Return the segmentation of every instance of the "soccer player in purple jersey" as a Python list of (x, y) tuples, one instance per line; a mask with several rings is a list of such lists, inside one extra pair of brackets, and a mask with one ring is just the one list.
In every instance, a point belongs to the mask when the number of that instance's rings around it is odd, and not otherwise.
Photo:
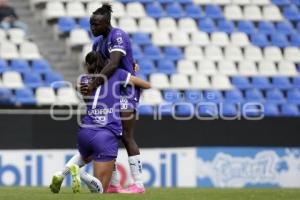
[[(100, 74), (106, 77), (111, 77), (117, 68), (121, 68), (129, 72), (133, 75), (135, 75), (134, 67), (135, 65), (129, 36), (121, 29), (112, 27), (110, 22), (112, 10), (111, 5), (105, 4), (101, 7), (94, 11), (90, 19), (90, 25), (92, 33), (97, 38), (93, 45), (93, 50), (98, 52), (107, 63), (105, 67), (101, 70)], [(142, 165), (139, 148), (134, 139), (134, 130), (136, 119), (136, 108), (138, 104), (140, 93), (139, 87), (133, 88), (129, 86), (124, 93), (123, 102), (127, 103), (123, 108), (121, 112), (123, 131), (122, 141), (128, 153), (128, 160), (132, 177), (133, 177), (134, 183), (127, 188), (133, 193), (144, 193), (145, 190), (142, 179)], [(82, 86), (81, 89), (82, 94), (87, 95), (91, 93), (94, 89), (103, 84), (104, 80), (103, 78), (98, 78), (91, 84)], [(109, 192), (116, 192), (120, 189), (117, 171), (115, 170), (113, 173), (111, 184), (109, 188)]]

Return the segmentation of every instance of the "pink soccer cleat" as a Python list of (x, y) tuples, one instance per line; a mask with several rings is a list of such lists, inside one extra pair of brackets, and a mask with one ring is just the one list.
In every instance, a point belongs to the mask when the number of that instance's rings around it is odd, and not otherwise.
[(135, 184), (130, 184), (132, 185), (128, 185), (130, 186), (126, 189), (129, 193), (134, 194), (140, 194), (145, 193), (145, 188), (143, 187), (139, 187)]
[(117, 186), (113, 185), (109, 185), (108, 190), (107, 188), (107, 193), (118, 193), (129, 194), (130, 192), (125, 189), (124, 189), (119, 185)]

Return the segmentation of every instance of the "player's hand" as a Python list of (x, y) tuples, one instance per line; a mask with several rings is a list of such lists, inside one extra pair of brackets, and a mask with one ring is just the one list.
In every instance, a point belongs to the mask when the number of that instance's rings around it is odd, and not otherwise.
[(93, 89), (92, 85), (81, 84), (80, 87), (80, 93), (84, 96), (90, 96), (93, 90)]
[(141, 69), (140, 68), (139, 64), (135, 63), (134, 64), (134, 71), (137, 72)]

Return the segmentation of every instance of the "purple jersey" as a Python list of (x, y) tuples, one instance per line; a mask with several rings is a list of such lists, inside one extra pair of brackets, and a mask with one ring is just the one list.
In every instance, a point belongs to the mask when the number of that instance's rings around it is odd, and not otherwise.
[[(127, 85), (131, 74), (126, 71), (122, 69), (117, 69), (113, 75), (102, 85), (97, 88), (92, 94), (93, 98), (87, 101), (87, 113), (83, 118), (81, 127), (83, 127), (95, 130), (106, 128), (118, 136), (122, 134), (122, 127), (120, 119), (120, 110), (122, 106), (122, 103), (120, 103), (121, 93), (121, 89)], [(81, 80), (82, 84), (87, 84), (91, 81), (91, 77), (85, 76)]]

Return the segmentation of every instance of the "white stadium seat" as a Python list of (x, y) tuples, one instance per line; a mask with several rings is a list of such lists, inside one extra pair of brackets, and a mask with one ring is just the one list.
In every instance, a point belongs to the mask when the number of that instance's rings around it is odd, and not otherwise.
[(76, 18), (80, 18), (86, 16), (86, 14), (83, 4), (80, 2), (75, 1), (73, 2), (68, 2), (66, 6), (66, 15), (72, 17)]
[(142, 18), (139, 20), (138, 27), (141, 32), (149, 33), (153, 33), (157, 31), (158, 31), (158, 27), (156, 22), (154, 18), (148, 17), (144, 17), (146, 18)]
[(244, 59), (242, 52), (240, 47), (234, 46), (228, 46), (226, 47), (225, 48), (225, 55), (224, 55), (226, 60), (233, 61), (240, 61)]
[(39, 52), (39, 50), (36, 44), (32, 42), (25, 42), (20, 45), (20, 57), (24, 59), (30, 60), (39, 59), (42, 57)]
[(223, 32), (213, 32), (211, 35), (211, 41), (212, 45), (220, 46), (224, 47), (222, 46), (227, 46), (229, 43), (229, 39), (227, 34)]
[(212, 76), (212, 87), (213, 89), (222, 90), (227, 90), (232, 89), (232, 86), (228, 77), (229, 76), (223, 75), (217, 74), (219, 75), (216, 75)]
[(208, 34), (205, 32), (197, 31), (199, 32), (195, 32), (191, 34), (191, 44), (194, 45), (205, 46), (210, 44), (210, 40)]
[(212, 88), (211, 84), (208, 78), (209, 77), (202, 74), (195, 74), (191, 76), (191, 86), (190, 84), (191, 89), (208, 89)]
[(145, 104), (154, 105), (161, 104), (163, 101), (163, 99), (160, 91), (156, 89), (152, 89), (154, 88), (143, 91), (142, 95), (141, 96), (141, 104)]
[(251, 3), (251, 0), (231, 0), (231, 3), (237, 5), (247, 5)]
[(2, 76), (3, 78), (3, 86), (11, 89), (16, 89), (24, 87), (24, 86), (21, 75), (17, 72), (13, 71), (6, 71), (8, 72), (4, 72)]
[(78, 100), (77, 95), (74, 89), (70, 87), (62, 87), (64, 88), (59, 88), (57, 92), (57, 103), (60, 104), (60, 103), (64, 105), (68, 104), (69, 105), (75, 105), (79, 103), (79, 98)]
[(171, 33), (171, 43), (172, 45), (181, 47), (188, 46), (190, 43), (190, 41), (187, 33), (186, 32), (178, 31), (179, 32), (175, 32)]
[(232, 61), (225, 60), (223, 61), (219, 61), (218, 64), (218, 71), (220, 74), (227, 75), (236, 75), (238, 74), (237, 69), (235, 65)]
[(57, 102), (56, 96), (54, 91), (53, 88), (49, 87), (41, 87), (37, 88), (36, 92), (36, 96), (37, 104), (40, 105), (51, 105)]
[(205, 58), (209, 60), (216, 61), (223, 60), (224, 58), (221, 48), (217, 46), (208, 46), (206, 47), (205, 48)]
[(278, 71), (274, 62), (265, 60), (258, 62), (258, 71), (259, 75), (268, 76), (274, 76), (278, 75)]
[(190, 60), (179, 60), (177, 65), (177, 69), (178, 73), (183, 74), (189, 75), (193, 75), (193, 74), (197, 73), (197, 71), (196, 66), (194, 62)]
[(199, 74), (208, 75), (212, 75), (217, 73), (217, 69), (216, 65), (213, 61), (209, 60), (204, 60), (199, 62), (198, 63), (198, 72)]
[(283, 20), (283, 18), (281, 13), (278, 7), (274, 5), (268, 5), (263, 7), (263, 18), (264, 20), (275, 21), (279, 21)]
[(25, 40), (25, 36), (26, 34), (24, 30), (19, 28), (12, 28), (8, 30), (7, 34), (9, 37), (11, 42), (16, 43), (14, 44), (19, 44), (23, 42)]
[(199, 30), (195, 21), (191, 18), (181, 18), (180, 20), (179, 18), (178, 25), (178, 29), (183, 32), (191, 33), (198, 32)]
[(249, 46), (245, 47), (245, 59), (248, 60), (255, 61), (259, 61), (263, 59), (262, 53), (260, 48), (255, 46)]
[(281, 61), (283, 58), (280, 48), (273, 46), (268, 46), (270, 47), (265, 47), (264, 52), (264, 58), (269, 61)]
[(194, 0), (192, 1), (196, 4), (204, 5), (209, 4), (211, 4), (211, 0)]
[(18, 59), (20, 56), (16, 45), (10, 42), (4, 42), (6, 41), (2, 42), (1, 40), (0, 47), (0, 57), (3, 59), (9, 59), (7, 60), (14, 59)]
[(230, 37), (231, 43), (232, 45), (241, 47), (248, 46), (250, 44), (249, 39), (247, 35), (247, 34), (240, 32), (236, 32), (232, 33)]
[(299, 75), (296, 68), (295, 64), (291, 62), (287, 61), (280, 61), (278, 64), (278, 70), (280, 75), (285, 76), (295, 76)]
[(300, 62), (300, 51), (298, 47), (286, 47), (284, 50), (284, 59), (288, 61), (295, 62)]
[(166, 89), (170, 87), (169, 79), (168, 79), (167, 75), (160, 73), (155, 73), (150, 75), (150, 80), (149, 78), (152, 87), (154, 88), (161, 89)]
[(242, 20), (244, 18), (243, 15), (241, 7), (236, 5), (227, 5), (229, 6), (225, 6), (224, 13), (225, 18), (229, 20)]
[(158, 25), (159, 31), (164, 31), (169, 33), (173, 33), (178, 31), (177, 27), (176, 22), (173, 18), (167, 17), (163, 18), (160, 18), (158, 21)]
[(143, 5), (141, 3), (137, 2), (131, 2), (133, 3), (128, 3), (126, 7), (127, 13), (128, 16), (130, 17), (137, 18), (141, 18), (146, 16), (145, 10)]
[(60, 17), (66, 16), (66, 12), (62, 2), (54, 1), (50, 1), (52, 2), (48, 1), (46, 5), (46, 9), (44, 11), (44, 18), (45, 16), (46, 20), (57, 19)]
[(261, 11), (259, 7), (255, 5), (249, 5), (244, 8), (244, 17), (246, 20), (250, 20), (257, 21), (262, 20), (262, 15)]
[(0, 41), (2, 42), (6, 40), (7, 40), (6, 31), (2, 29), (0, 29)]
[(66, 41), (68, 46), (72, 48), (72, 47), (81, 46), (85, 46), (83, 45), (88, 44), (90, 43), (90, 39), (88, 34), (85, 30), (81, 29), (75, 29), (70, 32), (70, 36)]
[(112, 4), (113, 12), (113, 16), (116, 18), (122, 18), (127, 16), (127, 15), (124, 4), (123, 4), (119, 2), (113, 2)]
[(251, 0), (251, 4), (256, 5), (262, 6), (265, 5), (270, 5), (271, 3), (271, 1), (269, 0)]
[(160, 31), (158, 32), (154, 32), (152, 35), (152, 41), (154, 45), (161, 46), (168, 46), (172, 44), (171, 41), (171, 39), (169, 33), (162, 31), (164, 32)]
[(184, 90), (189, 88), (190, 86), (190, 85), (187, 75), (181, 74), (172, 74), (170, 80), (170, 84), (171, 88), (175, 89), (179, 89)]
[(226, 5), (231, 3), (231, 0), (212, 0), (213, 5), (214, 4), (221, 5)]
[(255, 62), (254, 61), (250, 61), (247, 60), (243, 61), (242, 61), (238, 63), (238, 70), (240, 75), (249, 76), (254, 76), (258, 75), (258, 73)]
[(91, 16), (91, 15), (94, 11), (100, 7), (101, 7), (101, 3), (100, 5), (99, 2), (95, 1), (92, 1), (87, 3), (86, 14), (87, 16)]
[(125, 18), (120, 18), (119, 21), (119, 27), (125, 31), (125, 32), (132, 33), (137, 32), (138, 29), (136, 20), (132, 18), (127, 17)]
[(192, 61), (196, 61), (203, 60), (203, 53), (200, 47), (196, 46), (187, 46), (185, 49), (184, 54), (185, 52), (185, 59)]

